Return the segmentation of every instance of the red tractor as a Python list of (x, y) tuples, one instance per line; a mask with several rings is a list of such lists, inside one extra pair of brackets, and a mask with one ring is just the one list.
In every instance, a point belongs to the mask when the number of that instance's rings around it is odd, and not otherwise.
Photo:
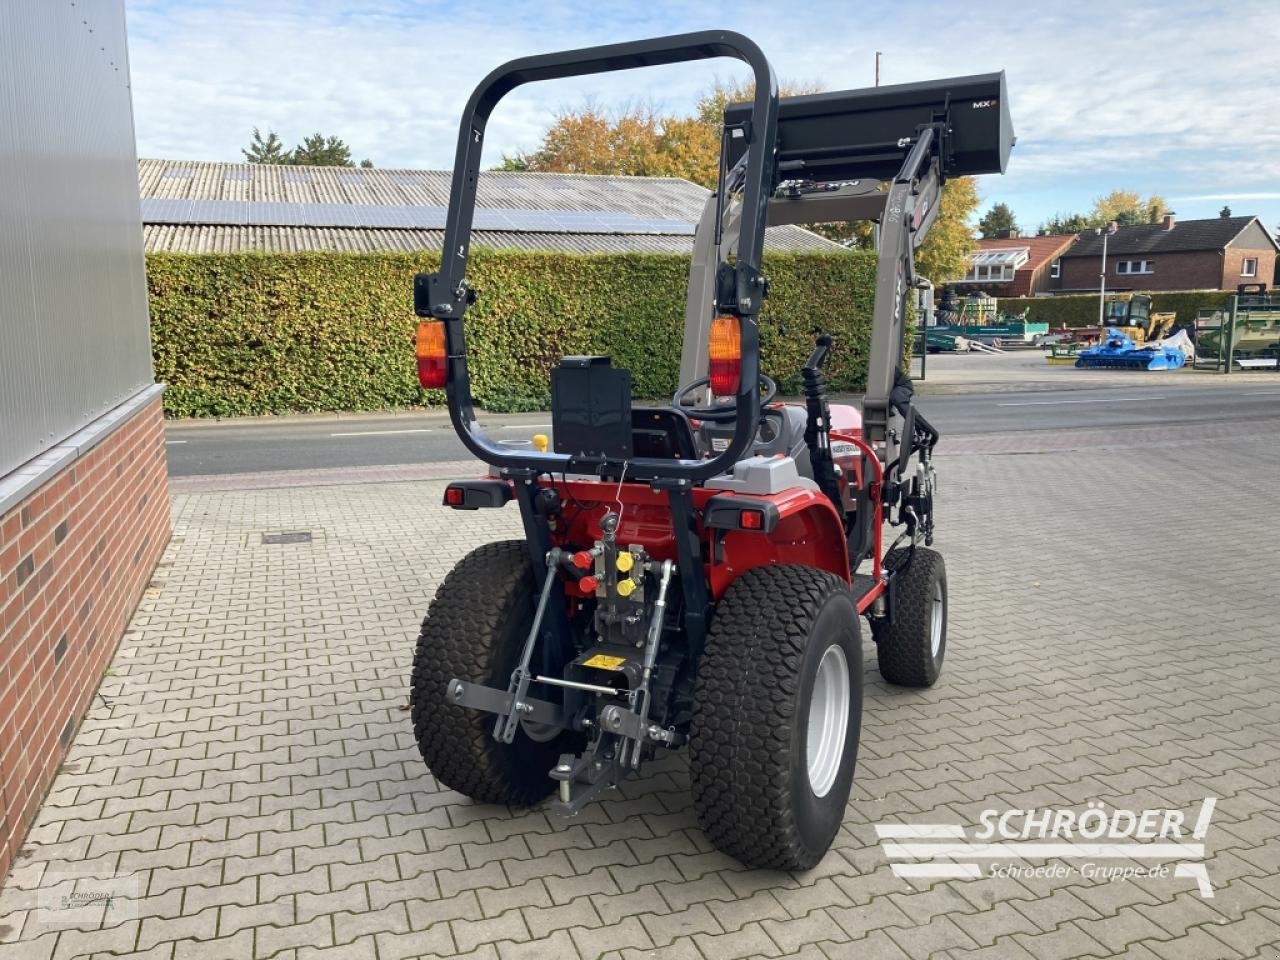
[[(661, 751), (686, 747), (698, 823), (717, 847), (749, 865), (800, 870), (823, 858), (843, 820), (857, 756), (863, 683), (859, 615), (868, 617), (885, 680), (920, 688), (935, 684), (946, 652), (947, 580), (942, 556), (932, 550), (935, 431), (912, 404), (911, 384), (901, 373), (907, 305), (917, 286), (913, 253), (932, 223), (945, 177), (1003, 171), (1013, 142), (1003, 74), (779, 99), (774, 73), (760, 49), (744, 36), (719, 30), (519, 59), (494, 70), (473, 93), (462, 117), (440, 272), (415, 278), (418, 371), (424, 387), (444, 387), (457, 436), (492, 469), (488, 478), (449, 484), (443, 504), (464, 511), (518, 503), (525, 538), (480, 546), (460, 561), (440, 586), (423, 623), (412, 671), (411, 706), (416, 741), (437, 781), (480, 802), (528, 806), (555, 792), (553, 810), (571, 816)], [(695, 234), (680, 388), (669, 407), (632, 406), (629, 372), (598, 356), (566, 357), (552, 373), (552, 450), (519, 450), (490, 440), (477, 424), (469, 385), (464, 315), (476, 296), (465, 276), (486, 121), (502, 95), (527, 82), (719, 56), (739, 57), (754, 70), (755, 100), (726, 109), (719, 182)], [(760, 371), (758, 318), (769, 287), (760, 265), (766, 224), (878, 220), (880, 243), (868, 384), (862, 408), (827, 404), (822, 371), (832, 340), (822, 336), (802, 372), (804, 404), (774, 403), (775, 383)], [(888, 550), (883, 545), (885, 525), (902, 528)]]

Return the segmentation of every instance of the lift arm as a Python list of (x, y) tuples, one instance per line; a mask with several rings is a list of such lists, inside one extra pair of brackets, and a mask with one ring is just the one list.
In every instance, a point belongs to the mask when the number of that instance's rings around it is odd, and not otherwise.
[(938, 123), (921, 129), (899, 173), (890, 186), (880, 227), (879, 259), (876, 276), (867, 387), (863, 403), (863, 435), (872, 445), (885, 444), (884, 460), (891, 463), (896, 455), (888, 446), (890, 427), (895, 416), (891, 397), (903, 359), (908, 298), (916, 288), (915, 253), (936, 218), (943, 181), (940, 159), (944, 124)]

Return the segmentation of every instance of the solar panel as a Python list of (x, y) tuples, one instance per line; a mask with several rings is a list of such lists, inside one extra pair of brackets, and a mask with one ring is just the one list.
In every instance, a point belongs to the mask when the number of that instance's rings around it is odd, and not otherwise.
[(185, 216), (194, 222), (214, 224), (229, 224), (244, 225), (248, 223), (248, 204), (242, 202), (214, 200), (193, 200), (185, 211)]

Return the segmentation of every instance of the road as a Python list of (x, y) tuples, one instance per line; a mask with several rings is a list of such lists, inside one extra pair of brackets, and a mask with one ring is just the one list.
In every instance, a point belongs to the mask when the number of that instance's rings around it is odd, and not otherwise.
[[(205, 421), (177, 421), (166, 424), (170, 473), (174, 476), (221, 475), (266, 471), (428, 463), (466, 459), (468, 455), (443, 414), (436, 412)], [(1185, 386), (1180, 384), (1096, 386), (1067, 389), (1038, 389), (927, 395), (919, 397), (919, 407), (944, 436), (1015, 431), (1069, 429), (1271, 418), (1280, 417), (1280, 379), (1274, 385), (1259, 381), (1222, 386)], [(499, 441), (524, 445), (534, 433), (549, 432), (549, 413), (491, 416), (480, 421)]]
[[(246, 472), (421, 463), (463, 460), (468, 456), (442, 412), (216, 421), (173, 421), (166, 425), (170, 475), (179, 476), (242, 474)], [(1280, 416), (1280, 381), (1274, 385), (1255, 382), (1223, 387), (1185, 387), (1177, 384), (945, 394), (919, 397), (919, 407), (944, 435), (1003, 433), (1014, 430), (1047, 430), (1252, 419)], [(549, 413), (489, 416), (481, 422), (499, 441), (527, 445), (532, 434), (550, 432)]]

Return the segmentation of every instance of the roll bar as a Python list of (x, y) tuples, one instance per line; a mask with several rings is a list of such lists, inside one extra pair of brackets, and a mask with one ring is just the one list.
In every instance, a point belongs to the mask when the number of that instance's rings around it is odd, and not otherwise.
[(755, 93), (750, 118), (735, 129), (748, 146), (737, 258), (715, 308), (741, 318), (742, 372), (734, 437), (726, 450), (710, 460), (670, 460), (636, 457), (627, 462), (628, 475), (638, 479), (663, 477), (692, 482), (720, 474), (737, 462), (752, 442), (758, 417), (759, 344), (757, 319), (765, 293), (765, 281), (760, 272), (768, 200), (772, 187), (778, 106), (777, 82), (770, 64), (758, 46), (742, 34), (726, 31), (708, 31), (594, 47), (511, 60), (490, 73), (473, 92), (461, 118), (440, 269), (438, 273), (419, 273), (414, 280), (415, 314), (444, 320), (447, 347), (446, 392), (451, 419), (460, 439), (478, 458), (501, 468), (556, 472), (606, 466), (606, 459), (587, 460), (563, 454), (513, 452), (488, 440), (476, 426), (462, 318), (475, 297), (465, 278), (485, 128), (495, 106), (507, 93), (524, 83), (718, 57), (734, 57), (747, 63), (754, 73)]

